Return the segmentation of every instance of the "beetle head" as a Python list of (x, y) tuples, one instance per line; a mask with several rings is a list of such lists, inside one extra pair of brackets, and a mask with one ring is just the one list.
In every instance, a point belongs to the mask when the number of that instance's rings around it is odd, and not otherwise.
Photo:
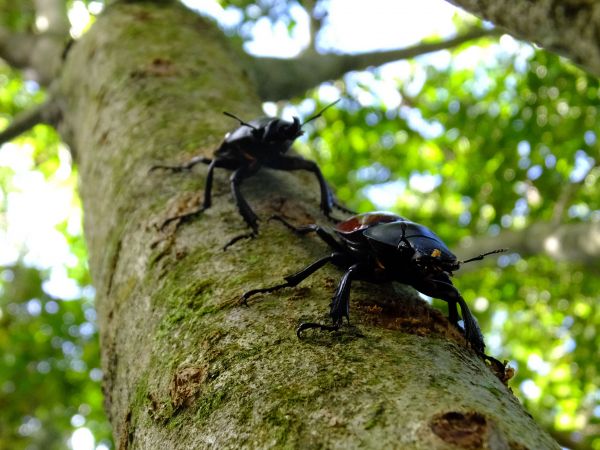
[(271, 142), (279, 142), (292, 141), (294, 140), (303, 134), (300, 121), (297, 117), (293, 117), (293, 122), (289, 122), (281, 119), (274, 119), (265, 127), (264, 134), (264, 140)]
[(463, 261), (455, 259), (444, 258), (443, 254), (439, 249), (435, 249), (428, 255), (417, 252), (413, 255), (412, 259), (415, 265), (423, 271), (428, 273), (442, 271), (450, 274), (460, 268), (462, 264), (468, 263), (474, 261), (482, 260), (486, 256), (493, 254), (501, 253), (507, 251), (507, 249), (503, 248), (487, 252)]
[[(301, 123), (298, 117), (293, 117), (292, 122), (281, 119), (274, 119), (268, 123), (265, 128), (263, 138), (263, 140), (273, 142), (291, 142), (304, 134), (302, 127), (306, 124), (316, 119), (322, 115), (325, 110), (339, 102), (339, 99), (325, 107), (316, 114), (305, 121), (306, 122)], [(286, 151), (288, 147), (282, 147), (282, 152)]]
[(461, 262), (454, 258), (448, 258), (438, 249), (433, 249), (431, 254), (426, 254), (416, 251), (411, 258), (413, 264), (421, 273), (426, 274), (438, 273), (443, 272), (451, 274), (460, 268)]
[(410, 254), (412, 263), (418, 270), (424, 274), (443, 272), (451, 273), (460, 267), (460, 262), (454, 257), (450, 257), (439, 248), (434, 247), (427, 253), (415, 248), (406, 237), (407, 221), (400, 222), (402, 233), (397, 248), (397, 250), (405, 254)]
[(293, 140), (297, 138), (303, 134), (302, 125), (298, 117), (293, 117), (293, 122), (284, 122), (284, 125), (282, 127), (282, 134), (287, 137), (287, 139)]

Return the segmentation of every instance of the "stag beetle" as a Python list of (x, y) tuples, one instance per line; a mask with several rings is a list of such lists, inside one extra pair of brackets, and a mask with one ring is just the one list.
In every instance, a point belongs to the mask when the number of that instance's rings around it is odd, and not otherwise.
[(203, 204), (196, 210), (169, 218), (163, 223), (162, 227), (175, 220), (188, 219), (211, 207), (211, 194), (214, 169), (218, 167), (234, 171), (230, 178), (232, 194), (238, 209), (245, 222), (252, 229), (251, 233), (237, 237), (233, 240), (255, 236), (258, 231), (258, 218), (240, 191), (240, 187), (243, 180), (253, 175), (263, 166), (284, 171), (305, 170), (313, 172), (319, 182), (321, 198), (320, 208), (329, 219), (333, 206), (350, 213), (336, 201), (316, 163), (299, 157), (285, 155), (295, 140), (303, 134), (303, 126), (321, 116), (325, 110), (336, 104), (339, 99), (324, 108), (303, 123), (295, 116), (291, 122), (279, 118), (265, 117), (246, 122), (231, 113), (224, 112), (224, 114), (238, 121), (241, 126), (226, 135), (222, 143), (216, 150), (212, 159), (201, 156), (195, 157), (185, 164), (176, 166), (156, 165), (150, 169), (166, 169), (174, 171), (187, 171), (200, 162), (209, 165), (205, 186)]
[(297, 330), (299, 338), (302, 331), (311, 328), (334, 331), (341, 327), (343, 316), (349, 321), (349, 296), (351, 281), (360, 280), (376, 283), (398, 282), (410, 285), (423, 294), (446, 301), (449, 306), (449, 321), (460, 330), (457, 303), (461, 309), (465, 337), (475, 351), (484, 356), (484, 341), (479, 327), (464, 299), (453, 285), (449, 277), (464, 263), (482, 259), (487, 255), (505, 251), (505, 249), (494, 250), (463, 261), (458, 260), (441, 239), (425, 226), (391, 213), (381, 212), (372, 212), (353, 216), (335, 226), (333, 235), (317, 224), (295, 227), (279, 216), (272, 216), (298, 234), (314, 232), (334, 251), (330, 255), (320, 258), (296, 273), (285, 277), (285, 282), (271, 287), (251, 290), (243, 294), (244, 304), (254, 294), (271, 292), (287, 287), (295, 286), (329, 262), (331, 262), (345, 271), (332, 300), (329, 311), (334, 325), (314, 323), (302, 323)]

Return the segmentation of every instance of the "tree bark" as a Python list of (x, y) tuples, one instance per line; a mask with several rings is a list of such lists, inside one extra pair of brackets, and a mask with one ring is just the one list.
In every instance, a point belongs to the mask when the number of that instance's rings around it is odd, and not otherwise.
[(533, 42), (549, 50), (567, 57), (580, 66), (591, 73), (600, 76), (600, 3), (593, 0), (540, 0), (536, 1), (526, 0), (447, 0), (473, 14), (491, 22), (519, 38)]
[[(209, 157), (233, 122), (220, 113), (225, 110), (247, 119), (261, 114), (255, 84), (238, 65), (239, 58), (214, 26), (172, 2), (130, 2), (111, 5), (88, 33), (69, 51), (57, 87), (63, 109), (60, 131), (70, 145), (79, 168), (90, 268), (95, 283), (102, 350), (106, 406), (119, 448), (252, 448), (555, 449), (559, 446), (534, 423), (509, 390), (465, 344), (464, 338), (448, 322), (414, 295), (357, 283), (352, 292), (352, 318), (358, 329), (348, 328), (338, 333), (309, 333), (300, 341), (293, 330), (301, 320), (325, 321), (329, 298), (341, 274), (334, 268), (323, 269), (297, 288), (254, 299), (247, 308), (238, 304), (244, 290), (273, 284), (327, 251), (311, 237), (298, 238), (276, 223), (262, 222), (260, 236), (223, 251), (223, 244), (246, 229), (230, 197), (226, 171), (215, 173), (214, 205), (194, 221), (161, 232), (156, 225), (198, 203), (206, 173), (205, 166), (183, 175), (149, 170), (156, 163), (175, 164), (199, 154)], [(317, 185), (312, 175), (262, 171), (244, 185), (246, 196), (262, 219), (277, 211), (296, 222), (324, 221), (318, 212)]]

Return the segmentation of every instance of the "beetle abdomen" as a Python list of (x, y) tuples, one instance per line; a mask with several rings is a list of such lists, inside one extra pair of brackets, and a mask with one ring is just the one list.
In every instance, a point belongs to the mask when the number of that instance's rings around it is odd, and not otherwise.
[(393, 222), (407, 220), (395, 214), (384, 212), (370, 212), (353, 216), (335, 226), (335, 231), (341, 234), (349, 234), (369, 228), (376, 225)]

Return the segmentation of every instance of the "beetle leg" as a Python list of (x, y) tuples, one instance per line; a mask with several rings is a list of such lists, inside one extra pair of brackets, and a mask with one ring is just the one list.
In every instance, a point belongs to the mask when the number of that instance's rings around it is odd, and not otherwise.
[(349, 324), (349, 296), (352, 279), (357, 277), (363, 267), (358, 263), (349, 267), (342, 277), (334, 295), (332, 301), (330, 313), (334, 326), (340, 327), (342, 324), (343, 317), (346, 317)]
[(219, 163), (219, 159), (212, 159), (210, 163), (208, 169), (207, 176), (205, 184), (203, 204), (199, 207), (192, 211), (182, 214), (174, 216), (165, 220), (160, 227), (161, 231), (170, 223), (176, 220), (183, 221), (188, 220), (194, 216), (201, 213), (207, 209), (211, 206), (211, 197), (213, 178), (214, 169)]
[(464, 299), (453, 285), (448, 280), (432, 279), (426, 279), (419, 283), (412, 284), (419, 292), (446, 301), (449, 305), (449, 320), (454, 326), (458, 327), (457, 321), (458, 317), (457, 308), (457, 303), (460, 307), (464, 325), (464, 333), (467, 340), (475, 351), (483, 355), (485, 346), (481, 330)]
[(301, 339), (301, 333), (305, 330), (307, 329), (318, 328), (324, 331), (337, 331), (339, 328), (339, 326), (333, 325), (326, 325), (318, 323), (312, 322), (302, 322), (298, 327), (296, 331), (297, 337)]
[(332, 206), (334, 202), (333, 197), (318, 165), (313, 161), (302, 159), (304, 158), (290, 156), (274, 158), (268, 162), (268, 166), (276, 169), (288, 171), (301, 170), (306, 170), (315, 174), (319, 183), (320, 188), (321, 200), (320, 207), (324, 214), (329, 218), (331, 213)]
[(355, 215), (357, 214), (357, 212), (348, 208), (343, 205), (333, 196), (332, 200), (333, 206), (340, 210), (340, 211), (344, 212), (348, 214)]
[(459, 316), (457, 306), (457, 302), (453, 301), (447, 301), (448, 305), (448, 321), (456, 327), (458, 327)]
[(250, 207), (241, 193), (240, 187), (242, 181), (252, 175), (258, 170), (259, 166), (257, 165), (249, 169), (247, 166), (238, 169), (230, 176), (230, 182), (233, 196), (239, 212), (246, 223), (252, 230), (251, 232), (238, 235), (229, 240), (223, 247), (223, 251), (225, 251), (231, 246), (237, 242), (244, 239), (250, 239), (256, 237), (258, 230), (258, 218)]
[(252, 232), (241, 234), (236, 236), (228, 241), (223, 247), (223, 251), (225, 251), (231, 246), (237, 242), (241, 240), (247, 239), (251, 239), (255, 237), (256, 237), (256, 232), (252, 231)]
[(340, 252), (344, 250), (342, 246), (337, 241), (334, 236), (329, 233), (322, 227), (316, 224), (310, 224), (305, 226), (297, 227), (293, 225), (288, 222), (282, 217), (278, 215), (274, 215), (269, 218), (269, 220), (276, 220), (282, 223), (288, 228), (297, 234), (302, 235), (307, 234), (311, 232), (315, 232), (318, 236), (320, 238), (334, 250)]
[(245, 292), (242, 297), (242, 303), (247, 304), (247, 301), (250, 297), (259, 293), (269, 293), (287, 287), (293, 287), (295, 286), (321, 268), (330, 261), (334, 261), (337, 257), (344, 256), (340, 253), (333, 253), (315, 261), (296, 273), (285, 277), (285, 283), (266, 288), (255, 289)]
[(176, 172), (188, 171), (198, 163), (203, 163), (209, 165), (215, 160), (201, 156), (196, 156), (187, 162), (183, 164), (174, 166), (166, 165), (155, 165), (151, 167), (149, 171), (153, 171), (157, 169), (163, 169), (170, 170)]
[(300, 339), (302, 331), (313, 328), (318, 328), (324, 331), (337, 331), (342, 325), (345, 316), (349, 324), (349, 296), (352, 279), (355, 279), (362, 269), (361, 264), (354, 264), (347, 269), (340, 282), (332, 299), (330, 311), (330, 315), (333, 323), (332, 325), (326, 325), (318, 323), (308, 322), (301, 323), (297, 330), (297, 335)]
[(242, 194), (240, 188), (242, 181), (255, 173), (259, 169), (259, 165), (252, 166), (245, 166), (238, 169), (231, 175), (230, 182), (232, 193), (238, 209), (244, 220), (250, 228), (252, 228), (254, 234), (258, 234), (258, 218), (245, 199)]

